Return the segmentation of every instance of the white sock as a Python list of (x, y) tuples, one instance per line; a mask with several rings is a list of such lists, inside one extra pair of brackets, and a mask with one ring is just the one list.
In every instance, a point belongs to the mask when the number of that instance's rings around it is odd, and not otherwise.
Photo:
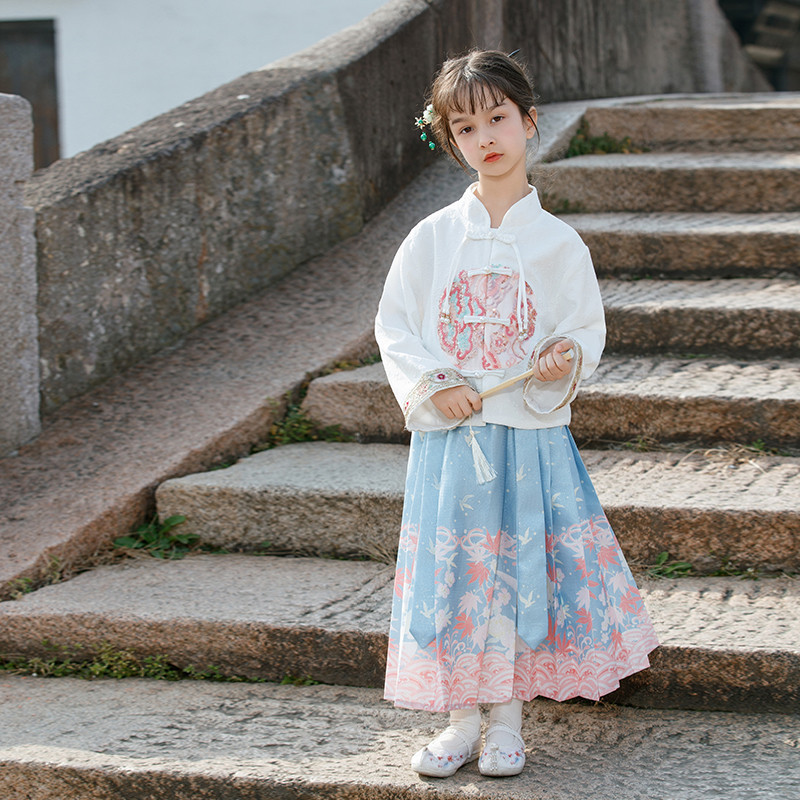
[[(471, 743), (476, 741), (480, 736), (481, 724), (480, 710), (477, 707), (450, 711), (450, 725), (428, 745), (428, 750), (436, 756), (465, 751), (464, 738)], [(453, 733), (451, 729), (456, 729), (462, 736)]]
[[(519, 734), (521, 730), (523, 702), (518, 699), (513, 699), (506, 703), (498, 703), (491, 706), (489, 721), (489, 728), (498, 723), (502, 723)], [(487, 744), (497, 743), (501, 750), (512, 751), (519, 747), (519, 741), (507, 730), (501, 728), (487, 737)]]

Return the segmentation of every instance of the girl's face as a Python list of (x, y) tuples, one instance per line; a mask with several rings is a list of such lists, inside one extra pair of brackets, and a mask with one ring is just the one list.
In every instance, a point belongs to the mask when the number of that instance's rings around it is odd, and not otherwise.
[[(449, 122), (451, 139), (469, 165), (475, 170), (481, 179), (501, 179), (507, 177), (519, 178), (526, 175), (526, 142), (535, 135), (535, 124), (527, 115), (523, 116), (518, 106), (506, 97), (499, 105), (491, 100), (472, 114), (455, 111)], [(535, 122), (536, 110), (531, 107), (530, 114)]]

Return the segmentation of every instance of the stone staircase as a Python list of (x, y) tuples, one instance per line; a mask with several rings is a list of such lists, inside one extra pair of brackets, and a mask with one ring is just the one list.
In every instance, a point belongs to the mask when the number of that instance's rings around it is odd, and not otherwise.
[[(714, 798), (788, 800), (800, 795), (800, 581), (800, 372), (800, 159), (797, 155), (799, 97), (666, 99), (591, 104), (584, 112), (592, 132), (630, 137), (652, 149), (649, 153), (582, 157), (548, 164), (549, 195), (582, 211), (566, 218), (585, 236), (601, 277), (609, 324), (607, 356), (576, 402), (572, 427), (601, 498), (635, 572), (663, 646), (652, 654), (652, 669), (625, 680), (620, 690), (597, 706), (536, 701), (525, 707), (529, 765), (521, 777), (500, 782), (482, 778), (472, 764), (447, 781), (422, 780), (408, 769), (408, 758), (442, 722), (436, 715), (394, 709), (380, 699), (406, 452), (402, 421), (379, 364), (315, 379), (309, 386), (303, 409), (320, 426), (339, 424), (355, 443), (299, 443), (255, 454), (228, 468), (165, 481), (156, 492), (160, 515), (186, 514), (181, 530), (198, 534), (209, 547), (255, 551), (269, 542), (268, 555), (229, 553), (192, 556), (180, 561), (132, 560), (94, 570), (0, 605), (0, 653), (51, 658), (56, 647), (79, 658), (109, 644), (143, 657), (167, 654), (173, 664), (268, 680), (310, 676), (325, 686), (48, 680), (0, 676), (0, 798), (11, 800), (124, 797), (183, 798), (441, 798), (645, 799)], [(692, 578), (658, 578), (647, 573), (662, 552), (694, 566)]]

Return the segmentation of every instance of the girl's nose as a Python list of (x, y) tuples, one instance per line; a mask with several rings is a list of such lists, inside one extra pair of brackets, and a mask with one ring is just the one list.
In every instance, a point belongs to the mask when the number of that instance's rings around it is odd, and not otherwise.
[(481, 147), (486, 147), (494, 144), (494, 139), (489, 130), (482, 132), (481, 137)]

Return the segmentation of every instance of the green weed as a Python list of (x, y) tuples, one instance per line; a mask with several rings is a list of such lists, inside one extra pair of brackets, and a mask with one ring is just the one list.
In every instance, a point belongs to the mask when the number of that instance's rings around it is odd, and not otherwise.
[(9, 592), (11, 600), (18, 600), (26, 594), (30, 593), (33, 589), (33, 580), (28, 577), (20, 577), (9, 582)]
[(166, 559), (181, 559), (195, 547), (199, 538), (198, 534), (184, 533), (174, 533), (173, 529), (184, 522), (187, 518), (182, 515), (174, 515), (160, 522), (156, 516), (149, 522), (141, 526), (129, 535), (116, 538), (113, 544), (117, 547), (144, 551), (157, 558)]
[(605, 132), (600, 136), (592, 136), (587, 122), (583, 119), (576, 133), (572, 138), (564, 158), (568, 158), (587, 155), (618, 153), (626, 154), (646, 152), (646, 148), (635, 146), (632, 142), (631, 138), (626, 136), (622, 139), (617, 139)]
[(649, 452), (658, 448), (658, 441), (652, 438), (640, 435), (636, 439), (627, 441), (621, 443), (623, 449), (632, 450), (636, 452)]
[(689, 576), (693, 569), (693, 565), (689, 562), (669, 560), (669, 554), (666, 552), (661, 552), (657, 558), (655, 564), (648, 567), (647, 574), (651, 577), (676, 578)]
[(86, 679), (110, 678), (114, 679), (135, 678), (147, 678), (159, 680), (206, 680), (224, 682), (263, 682), (265, 680), (226, 675), (219, 667), (211, 666), (201, 670), (192, 666), (178, 667), (170, 663), (166, 654), (140, 658), (128, 651), (117, 649), (106, 642), (92, 659), (76, 660), (74, 652), (71, 656), (61, 648), (52, 646), (58, 652), (48, 659), (39, 657), (12, 659), (0, 659), (0, 672), (31, 675), (38, 677), (74, 677)]
[(739, 577), (744, 580), (760, 580), (760, 571), (757, 567), (741, 568), (737, 568), (732, 566), (729, 558), (723, 558), (721, 566), (716, 571), (709, 573), (711, 576), (720, 577)]
[(339, 425), (328, 426), (320, 428), (309, 418), (301, 408), (301, 402), (288, 404), (286, 412), (282, 418), (273, 423), (264, 442), (255, 448), (253, 452), (257, 452), (289, 444), (314, 441), (343, 442), (353, 441), (352, 437), (341, 432)]
[(320, 682), (315, 680), (309, 676), (302, 677), (289, 674), (286, 674), (280, 683), (283, 685), (306, 686), (319, 685)]

